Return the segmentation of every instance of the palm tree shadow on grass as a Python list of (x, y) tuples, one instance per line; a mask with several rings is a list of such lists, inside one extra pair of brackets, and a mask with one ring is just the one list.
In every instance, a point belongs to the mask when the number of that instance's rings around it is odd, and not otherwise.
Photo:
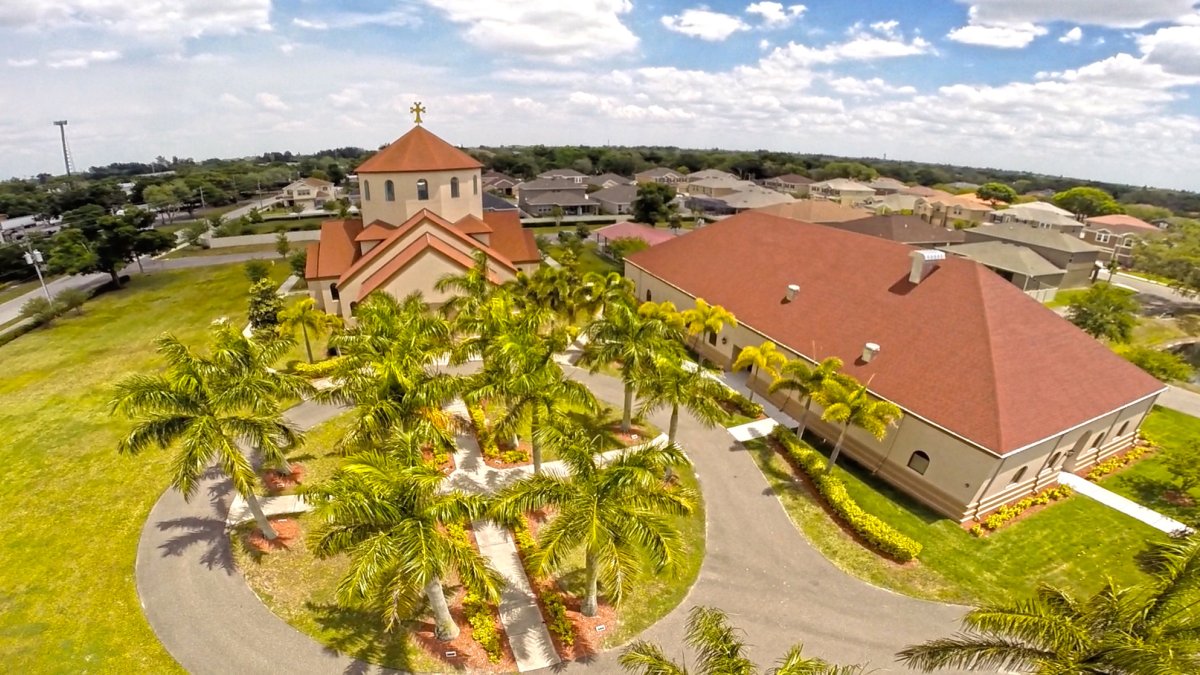
[[(395, 673), (412, 670), (411, 651), (403, 630), (387, 631), (380, 621), (378, 612), (362, 608), (349, 608), (333, 603), (315, 603), (309, 602), (304, 605), (322, 629), (327, 650), (345, 655), (356, 659), (343, 672), (347, 675), (365, 674), (370, 672)], [(372, 665), (387, 662), (388, 667)]]

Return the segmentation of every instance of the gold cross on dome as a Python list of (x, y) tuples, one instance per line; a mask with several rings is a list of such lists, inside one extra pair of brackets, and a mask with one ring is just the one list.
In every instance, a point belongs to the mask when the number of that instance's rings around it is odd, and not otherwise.
[(413, 106), (410, 108), (410, 112), (414, 114), (415, 118), (414, 121), (417, 125), (422, 124), (422, 114), (426, 112), (426, 108), (422, 106), (421, 102), (414, 102)]

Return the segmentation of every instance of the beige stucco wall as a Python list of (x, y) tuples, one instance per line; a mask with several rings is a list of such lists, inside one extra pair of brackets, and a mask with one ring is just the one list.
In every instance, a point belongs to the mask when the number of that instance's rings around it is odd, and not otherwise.
[[(960, 522), (978, 517), (1056, 482), (1059, 466), (1069, 470), (1083, 470), (1107, 456), (1128, 447), (1141, 420), (1154, 402), (1149, 399), (1003, 458), (908, 412), (881, 442), (860, 429), (847, 430), (843, 453), (937, 512)], [(770, 338), (743, 324), (723, 330), (712, 346), (702, 338), (696, 346), (703, 356), (726, 368), (742, 346), (757, 345)], [(635, 285), (638, 301), (652, 300), (673, 302), (680, 310), (694, 306), (694, 298), (627, 263), (626, 275)], [(1087, 447), (1070, 458), (1064, 453), (1055, 459), (1055, 468), (1047, 465), (1054, 453), (1077, 443), (1082, 436), (1092, 440), (1101, 431), (1109, 433), (1099, 448)], [(809, 430), (833, 443), (842, 429), (820, 421), (820, 408), (814, 405), (808, 419)], [(769, 400), (798, 420), (803, 410), (797, 398), (778, 394)], [(925, 452), (931, 460), (923, 475), (906, 466), (915, 451)], [(770, 381), (759, 375), (751, 386), (764, 395)], [(779, 344), (779, 348), (791, 359), (800, 355)], [(1130, 422), (1123, 434), (1116, 435), (1126, 420)], [(1028, 467), (1018, 480), (1013, 480), (1022, 467)]]
[[(468, 215), (482, 217), (482, 199), (479, 186), (481, 171), (470, 170), (410, 173), (369, 173), (360, 175), (361, 208), (364, 225), (380, 220), (393, 225), (400, 225), (422, 209), (429, 209), (452, 223)], [(421, 179), (427, 180), (429, 187), (429, 200), (417, 200), (417, 181)], [(387, 180), (393, 180), (395, 187), (395, 201), (387, 201), (385, 185)], [(460, 191), (457, 199), (451, 197), (451, 178), (459, 178)]]

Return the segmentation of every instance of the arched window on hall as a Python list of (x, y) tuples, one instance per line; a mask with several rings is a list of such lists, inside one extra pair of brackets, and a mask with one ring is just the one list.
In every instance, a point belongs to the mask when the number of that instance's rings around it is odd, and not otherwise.
[(479, 176), (475, 174), (472, 178), (473, 186), (473, 194), (478, 196), (479, 192)]
[(385, 183), (385, 201), (395, 201), (395, 188), (394, 184), (392, 180), (387, 180)]
[(1026, 473), (1028, 467), (1021, 467), (1014, 475), (1012, 479), (1011, 478), (1011, 483), (1017, 483), (1021, 481)]
[(356, 312), (358, 304), (359, 303), (355, 301), (350, 303), (350, 310), (351, 316), (354, 316)]
[(369, 181), (363, 181), (363, 199), (368, 202), (371, 199), (370, 194), (370, 186)]
[(417, 180), (417, 196), (418, 200), (429, 200), (429, 193), (428, 182), (424, 179)]
[(459, 180), (457, 177), (453, 177), (450, 182), (451, 198), (458, 198), (460, 195)]
[(919, 474), (924, 475), (930, 463), (930, 459), (928, 455), (922, 451), (913, 452), (908, 461), (907, 466)]
[(332, 300), (339, 300), (339, 291), (336, 283), (332, 283), (330, 287), (330, 292)]
[(652, 299), (652, 293), (650, 289), (647, 289), (645, 293), (645, 300), (649, 303)]

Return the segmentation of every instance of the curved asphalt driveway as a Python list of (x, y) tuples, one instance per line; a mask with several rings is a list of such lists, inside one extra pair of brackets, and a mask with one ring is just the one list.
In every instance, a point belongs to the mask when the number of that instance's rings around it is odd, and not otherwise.
[[(764, 666), (781, 657), (790, 645), (803, 641), (806, 654), (842, 663), (868, 663), (880, 673), (902, 670), (894, 661), (895, 652), (907, 645), (946, 635), (956, 630), (963, 608), (913, 599), (871, 586), (842, 572), (811, 547), (792, 524), (747, 451), (721, 428), (707, 429), (686, 414), (680, 419), (679, 443), (687, 449), (702, 484), (707, 516), (707, 553), (696, 585), (680, 606), (643, 635), (678, 655), (688, 608), (699, 603), (726, 610), (747, 636), (753, 659)], [(222, 483), (214, 479), (206, 483), (208, 491), (187, 504), (174, 490), (165, 493), (150, 513), (139, 545), (136, 574), (138, 589), (148, 620), (169, 652), (188, 670), (195, 673), (268, 673), (383, 672), (329, 651), (273, 615), (250, 590), (233, 564), (223, 520), (229, 497)], [(575, 371), (573, 376), (585, 382), (604, 401), (621, 401), (621, 384), (614, 378)], [(338, 414), (336, 409), (305, 403), (289, 411), (289, 418), (305, 428)], [(606, 652), (587, 664), (570, 663), (553, 671), (619, 673), (615, 652)]]

